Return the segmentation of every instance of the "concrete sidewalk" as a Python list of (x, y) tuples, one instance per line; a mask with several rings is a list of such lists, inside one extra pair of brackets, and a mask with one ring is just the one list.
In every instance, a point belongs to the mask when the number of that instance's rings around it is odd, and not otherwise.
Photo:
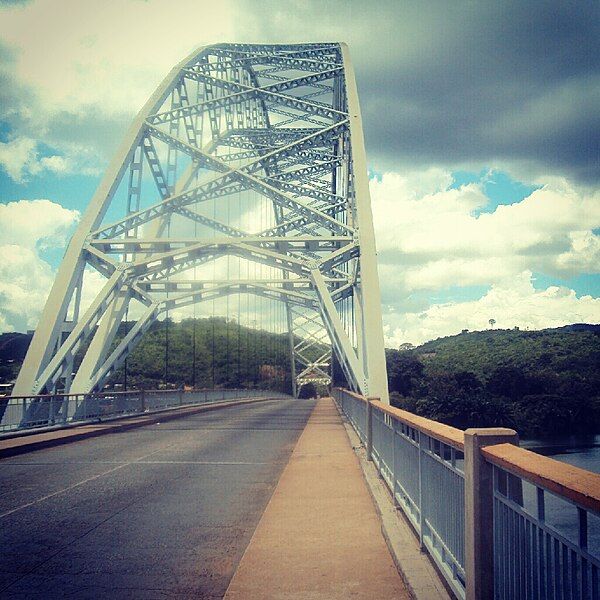
[(271, 598), (284, 599), (385, 599), (410, 597), (396, 569), (381, 532), (380, 521), (366, 486), (357, 458), (350, 445), (346, 432), (332, 400), (328, 398), (319, 401), (312, 414), (230, 584), (225, 597), (231, 600)]

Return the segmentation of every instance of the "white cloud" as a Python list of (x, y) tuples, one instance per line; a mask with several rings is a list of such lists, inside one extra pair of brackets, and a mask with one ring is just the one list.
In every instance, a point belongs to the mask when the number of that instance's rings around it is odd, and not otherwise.
[[(441, 176), (431, 180), (431, 191), (423, 187), (418, 175), (385, 173), (381, 181), (371, 181), (374, 218), (381, 270), (386, 280), (395, 279), (397, 288), (407, 293), (418, 290), (433, 290), (452, 285), (489, 285), (528, 269), (568, 278), (582, 272), (598, 272), (599, 240), (591, 231), (600, 226), (600, 192), (576, 188), (564, 180), (554, 180), (518, 203), (498, 206), (494, 212), (474, 216), (473, 211), (487, 204), (488, 200), (478, 185), (472, 184), (456, 189), (440, 188)], [(413, 179), (419, 182), (413, 187)]]
[(524, 271), (517, 276), (492, 286), (491, 290), (478, 300), (456, 303), (437, 304), (420, 313), (390, 313), (384, 316), (386, 344), (397, 348), (403, 342), (419, 344), (434, 338), (460, 333), (461, 329), (478, 330), (487, 328), (489, 319), (494, 318), (496, 322), (495, 327), (507, 329), (517, 326), (523, 329), (537, 329), (560, 326), (579, 322), (596, 323), (600, 321), (600, 299), (589, 296), (577, 297), (574, 291), (564, 287), (551, 286), (544, 290), (535, 290), (531, 281), (532, 272)]
[[(99, 176), (119, 143), (134, 114), (139, 110), (171, 68), (200, 45), (239, 39), (234, 30), (243, 24), (227, 0), (216, 3), (205, 0), (180, 0), (175, 8), (168, 0), (148, 2), (123, 2), (116, 0), (65, 1), (38, 0), (22, 5), (0, 6), (0, 75), (5, 89), (0, 90), (0, 119), (8, 123), (15, 139), (0, 145), (0, 166), (18, 183), (46, 171), (61, 175), (73, 173)], [(53, 148), (54, 156), (39, 158), (43, 146)]]
[(40, 259), (34, 249), (14, 244), (2, 244), (0, 248), (0, 331), (22, 331), (35, 328), (40, 313), (54, 278), (54, 274), (49, 264)]
[(55, 270), (39, 256), (41, 251), (64, 246), (74, 224), (78, 221), (79, 215), (78, 211), (68, 210), (57, 204), (48, 200), (21, 200), (0, 206), (0, 331), (12, 330), (23, 331), (35, 327), (55, 276)]
[[(591, 231), (600, 226), (600, 192), (575, 187), (566, 180), (557, 178), (551, 180), (520, 202), (499, 206), (491, 213), (475, 214), (489, 202), (479, 185), (473, 184), (450, 190), (451, 175), (440, 170), (430, 169), (424, 173), (385, 173), (380, 180), (370, 181), (383, 297), (386, 305), (384, 319), (387, 343), (395, 346), (406, 341), (418, 343), (443, 335), (459, 333), (463, 328), (483, 329), (491, 317), (502, 327), (551, 327), (579, 321), (600, 322), (600, 300), (589, 296), (578, 298), (572, 289), (554, 287), (536, 291), (531, 283), (532, 271), (561, 277), (600, 272), (600, 238)], [(481, 286), (491, 287), (490, 291), (478, 300), (430, 305), (414, 300), (415, 295), (428, 296), (446, 287)]]
[(5, 143), (0, 142), (0, 165), (13, 180), (17, 182), (22, 182), (25, 176), (36, 170), (37, 160), (36, 141), (29, 138), (21, 137)]
[(72, 173), (79, 173), (95, 175), (100, 174), (97, 166), (91, 166), (97, 158), (93, 153), (80, 146), (69, 144), (64, 145), (63, 149), (64, 155), (40, 156), (38, 141), (28, 137), (18, 137), (7, 142), (0, 142), (0, 166), (14, 182), (21, 183), (33, 176), (38, 175), (44, 172), (49, 172), (61, 175)]
[[(233, 30), (242, 23), (226, 0), (217, 3), (206, 0), (180, 0), (175, 7), (167, 0), (148, 2), (123, 2), (116, 0), (66, 1), (38, 0), (22, 6), (0, 7), (0, 37), (7, 52), (1, 65), (12, 95), (0, 115), (12, 125), (15, 135), (42, 141), (67, 157), (66, 163), (53, 157), (36, 166), (61, 173), (78, 169), (86, 155), (93, 160), (82, 163), (85, 168), (106, 163), (119, 142), (134, 113), (140, 109), (165, 75), (197, 46), (237, 38)], [(22, 171), (11, 163), (9, 174), (18, 182), (22, 176)], [(24, 164), (31, 162), (30, 157), (21, 159)], [(35, 142), (29, 151), (34, 152)]]
[(75, 210), (69, 210), (56, 203), (45, 199), (38, 200), (22, 200), (0, 205), (0, 230), (2, 234), (2, 242), (6, 245), (15, 245), (32, 249), (38, 248), (43, 249), (65, 245), (67, 236), (70, 232), (72, 227), (79, 219), (79, 212)]
[(69, 162), (65, 157), (56, 155), (52, 155), (54, 156), (44, 157), (40, 160), (40, 164), (49, 171), (54, 172), (59, 174), (68, 172), (71, 170)]
[(108, 113), (129, 113), (144, 102), (164, 75), (180, 60), (196, 46), (232, 38), (236, 16), (228, 1), (217, 2), (192, 0), (181, 0), (175, 7), (167, 0), (148, 2), (122, 2), (118, 0), (66, 1), (39, 0), (22, 7), (2, 11), (1, 35), (4, 42), (16, 51), (15, 70), (19, 80), (44, 98), (44, 110), (51, 112), (62, 110), (75, 113), (93, 107)]

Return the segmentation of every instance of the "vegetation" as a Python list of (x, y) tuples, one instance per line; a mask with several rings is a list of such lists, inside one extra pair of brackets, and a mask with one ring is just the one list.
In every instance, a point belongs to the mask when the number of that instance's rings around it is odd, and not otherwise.
[[(232, 319), (216, 317), (204, 319), (187, 319), (180, 322), (162, 321), (154, 323), (141, 342), (107, 384), (112, 387), (143, 388), (181, 387), (185, 386), (231, 388), (238, 387), (272, 389), (289, 393), (291, 389), (289, 362), (289, 338), (287, 333), (280, 334), (244, 327)], [(16, 377), (32, 336), (24, 334), (0, 334), (0, 383), (13, 381)], [(123, 323), (116, 337), (115, 345), (125, 336), (134, 323)], [(76, 365), (81, 359), (81, 351), (76, 358)]]
[[(512, 426), (523, 436), (559, 433), (600, 432), (600, 325), (574, 325), (562, 328), (538, 331), (494, 330), (461, 334), (432, 341), (415, 348), (408, 345), (401, 346), (402, 350), (387, 349), (388, 375), (393, 404), (424, 416), (462, 428), (478, 426)], [(154, 323), (137, 348), (109, 382), (112, 387), (145, 388), (193, 386), (200, 387), (246, 388), (259, 387), (287, 392), (291, 391), (288, 336), (244, 327), (234, 321), (216, 318)], [(30, 335), (9, 333), (0, 335), (0, 383), (10, 382), (16, 377), (30, 340)], [(343, 384), (342, 369), (333, 361), (334, 382)], [(132, 324), (127, 322), (120, 329), (118, 339), (125, 335)], [(165, 342), (167, 338), (169, 351), (165, 353)], [(311, 388), (304, 393), (315, 393)]]
[(387, 350), (389, 381), (393, 404), (424, 416), (461, 428), (481, 426), (506, 426), (515, 428), (522, 436), (600, 431), (600, 326), (576, 325), (557, 329), (537, 331), (497, 330), (467, 333), (432, 341), (409, 351)]
[[(287, 334), (277, 334), (245, 327), (232, 319), (214, 317), (205, 319), (186, 319), (180, 322), (166, 321), (156, 322), (127, 360), (127, 365), (122, 365), (109, 383), (124, 383), (127, 372), (127, 386), (148, 388), (189, 386), (196, 387), (249, 388), (258, 387), (288, 392), (292, 389), (289, 374), (289, 339)], [(125, 324), (117, 337), (116, 344), (133, 324)]]

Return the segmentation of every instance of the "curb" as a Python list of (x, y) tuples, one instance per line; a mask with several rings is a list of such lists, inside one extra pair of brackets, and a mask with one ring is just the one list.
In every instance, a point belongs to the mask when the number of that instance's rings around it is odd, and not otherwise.
[(359, 438), (336, 402), (334, 402), (342, 420), (351, 445), (359, 461), (364, 478), (376, 509), (381, 521), (381, 531), (394, 562), (411, 596), (416, 600), (454, 600), (454, 595), (449, 592), (427, 554), (420, 550), (419, 542), (412, 528), (402, 515), (402, 511), (395, 507), (389, 490), (381, 478), (372, 462), (366, 460), (366, 452)]
[[(65, 444), (111, 433), (116, 433), (150, 425), (204, 412), (224, 408), (260, 402), (276, 400), (276, 396), (268, 398), (252, 398), (230, 401), (225, 401), (195, 406), (185, 406), (167, 409), (147, 415), (130, 416), (112, 420), (108, 423), (86, 423), (36, 434), (49, 438), (27, 441), (35, 435), (30, 431), (19, 438), (14, 437), (0, 441), (0, 459), (22, 454), (41, 449)], [(14, 440), (24, 442), (11, 444)], [(53, 433), (56, 437), (51, 437)]]

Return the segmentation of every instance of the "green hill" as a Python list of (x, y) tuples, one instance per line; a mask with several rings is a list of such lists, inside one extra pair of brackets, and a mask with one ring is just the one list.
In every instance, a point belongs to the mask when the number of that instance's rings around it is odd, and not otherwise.
[(394, 404), (423, 415), (460, 427), (501, 425), (514, 427), (523, 435), (539, 435), (561, 432), (600, 432), (600, 326), (582, 324), (538, 331), (496, 330), (465, 333), (428, 342), (409, 351), (387, 350), (388, 372)]
[[(539, 331), (495, 330), (465, 333), (432, 341), (410, 350), (387, 350), (388, 375), (393, 404), (411, 411), (462, 428), (477, 426), (511, 426), (525, 436), (557, 433), (600, 432), (600, 326), (583, 324)], [(232, 320), (213, 318), (154, 324), (127, 361), (127, 379), (124, 367), (119, 368), (108, 385), (149, 388), (194, 385), (198, 387), (260, 387), (288, 392), (291, 388), (287, 334), (276, 334), (244, 327)], [(16, 377), (31, 337), (27, 334), (8, 333), (0, 335), (0, 383), (9, 382)], [(125, 335), (132, 323), (121, 325), (118, 339)], [(335, 380), (342, 385), (339, 368), (334, 371)], [(167, 336), (169, 351), (164, 351)]]
[(503, 330), (493, 330), (465, 333), (428, 342), (415, 349), (415, 353), (424, 363), (428, 371), (472, 371), (485, 381), (495, 369), (501, 366), (508, 366), (520, 369), (526, 372), (534, 372), (545, 370), (557, 373), (576, 371), (579, 376), (593, 376), (597, 371), (600, 364), (600, 326), (590, 326), (579, 328), (570, 327), (535, 331)]
[[(155, 322), (127, 360), (127, 369), (122, 365), (108, 382), (109, 387), (155, 389), (161, 387), (180, 387), (185, 386), (229, 388), (243, 387), (248, 388), (257, 387), (290, 393), (291, 389), (289, 362), (289, 338), (287, 333), (276, 333), (244, 327), (232, 319), (216, 317), (203, 319), (186, 319), (180, 322), (166, 321)], [(0, 383), (7, 383), (15, 380), (31, 339), (31, 334), (5, 333), (0, 335)], [(134, 323), (122, 323), (116, 338), (115, 345), (124, 337)], [(308, 358), (318, 358), (319, 348), (305, 351)], [(76, 368), (82, 355), (83, 350), (75, 357)]]

